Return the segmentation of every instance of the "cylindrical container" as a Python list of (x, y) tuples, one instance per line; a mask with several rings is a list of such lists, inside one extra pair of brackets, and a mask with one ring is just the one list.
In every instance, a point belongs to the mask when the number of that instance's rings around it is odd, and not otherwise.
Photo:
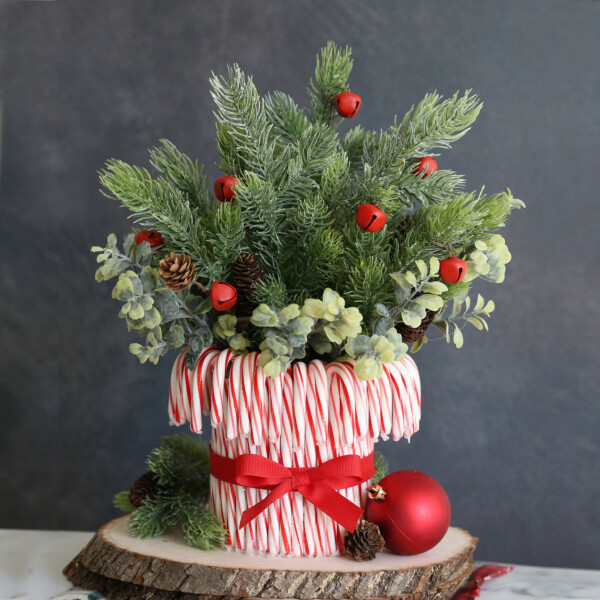
[[(340, 457), (354, 456), (368, 461), (378, 440), (408, 438), (418, 430), (421, 399), (419, 373), (411, 357), (385, 365), (382, 378), (367, 382), (359, 381), (354, 372), (354, 361), (348, 358), (327, 364), (320, 360), (295, 364), (277, 378), (266, 377), (258, 361), (258, 352), (242, 355), (210, 348), (200, 355), (192, 372), (186, 369), (183, 354), (176, 359), (173, 369), (169, 399), (169, 415), (172, 424), (179, 425), (189, 421), (194, 432), (201, 433), (203, 414), (211, 414), (211, 451), (215, 458), (225, 457), (233, 472), (241, 456), (256, 455), (278, 469), (302, 478), (308, 471)], [(334, 518), (316, 506), (295, 488), (279, 497), (241, 528), (240, 522), (246, 510), (267, 498), (276, 485), (267, 489), (233, 483), (215, 476), (211, 464), (210, 509), (228, 528), (228, 546), (239, 551), (291, 556), (330, 556), (342, 553), (345, 530)], [(336, 491), (342, 500), (364, 508), (369, 480)]]

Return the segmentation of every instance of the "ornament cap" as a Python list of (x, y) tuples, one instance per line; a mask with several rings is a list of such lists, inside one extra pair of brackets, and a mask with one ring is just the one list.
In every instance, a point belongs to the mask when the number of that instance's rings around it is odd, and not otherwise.
[(387, 496), (387, 492), (382, 486), (378, 484), (373, 484), (367, 491), (368, 497), (369, 499), (381, 502), (381, 501), (385, 500), (386, 496)]

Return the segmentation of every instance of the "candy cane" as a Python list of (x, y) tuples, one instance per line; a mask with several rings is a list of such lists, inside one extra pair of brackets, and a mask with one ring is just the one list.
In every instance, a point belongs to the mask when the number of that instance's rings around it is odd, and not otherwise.
[[(317, 519), (315, 506), (307, 500), (303, 498), (304, 512), (304, 531), (305, 553), (309, 556), (320, 556), (324, 554), (324, 546), (323, 535), (320, 530)], [(313, 402), (310, 401), (310, 395), (307, 393), (306, 404), (306, 421), (304, 451), (304, 465), (307, 467), (313, 467), (317, 466), (316, 457), (316, 441), (315, 437), (316, 423), (316, 409)]]
[[(289, 366), (283, 377), (282, 395), (283, 403), (280, 440), (281, 462), (286, 467), (291, 468), (293, 464), (293, 439), (294, 435), (293, 426), (294, 415), (293, 398), (293, 385), (292, 368)], [(281, 516), (280, 553), (288, 555), (298, 555), (300, 546), (293, 527), (292, 499), (290, 492), (281, 498)]]
[(242, 436), (247, 437), (250, 431), (250, 418), (252, 395), (252, 379), (254, 375), (254, 367), (257, 353), (250, 353), (241, 361), (241, 379), (240, 394), (239, 417), (239, 430)]
[(267, 438), (263, 437), (263, 433), (267, 412), (265, 411), (266, 393), (266, 383), (263, 368), (259, 365), (258, 353), (254, 358), (254, 373), (252, 379), (252, 391), (250, 421), (250, 443), (254, 446), (261, 446)]
[(191, 397), (190, 371), (187, 369), (185, 360), (187, 354), (187, 350), (185, 350), (181, 353), (182, 359), (180, 365), (180, 370), (179, 379), (182, 392), (180, 396), (181, 400), (180, 411), (181, 413), (182, 423), (188, 421), (191, 415), (190, 403)]
[(230, 372), (226, 384), (228, 388), (227, 401), (227, 416), (224, 422), (226, 426), (226, 431), (227, 439), (234, 440), (238, 435), (238, 425), (239, 411), (241, 391), (240, 391), (242, 376), (242, 364), (246, 358), (242, 355), (236, 355), (231, 360)]
[(307, 368), (305, 363), (301, 362), (296, 362), (293, 366), (293, 393), (294, 415), (294, 435), (293, 444), (294, 450), (302, 450), (305, 442), (306, 414), (306, 394)]
[[(253, 488), (235, 485), (236, 499), (236, 527), (238, 527), (244, 512), (248, 507), (253, 505), (255, 501), (252, 496), (251, 491), (257, 491)], [(252, 551), (255, 547), (256, 524), (254, 520), (245, 526), (238, 537), (238, 548), (245, 551)], [(236, 444), (237, 456), (248, 453), (248, 438), (240, 435), (232, 444)]]
[(206, 407), (205, 399), (208, 395), (208, 387), (207, 383), (209, 379), (208, 375), (209, 369), (213, 359), (219, 354), (218, 350), (212, 348), (208, 348), (203, 351), (199, 357), (192, 376), (192, 390), (191, 413), (191, 429), (196, 433), (202, 433), (202, 417), (205, 405)]
[(381, 437), (384, 441), (388, 439), (392, 428), (392, 395), (390, 377), (386, 365), (383, 365), (383, 376), (379, 379), (380, 389), (379, 393), (380, 411), (380, 433)]
[(380, 407), (380, 402), (379, 398), (380, 394), (380, 385), (378, 380), (369, 380), (366, 382), (367, 386), (367, 396), (369, 412), (369, 437), (373, 440), (378, 440), (380, 433), (381, 412)]
[(410, 439), (411, 435), (418, 429), (418, 424), (420, 416), (420, 409), (419, 396), (417, 392), (413, 376), (408, 363), (400, 361), (393, 364), (399, 376), (401, 377), (404, 388), (404, 436)]
[(328, 416), (328, 412), (327, 405), (328, 401), (327, 392), (327, 377), (323, 361), (318, 360), (314, 360), (309, 363), (307, 371), (307, 395), (312, 409), (314, 409), (315, 421), (315, 440), (317, 445), (321, 445), (327, 442)]
[(220, 352), (215, 366), (213, 371), (212, 382), (211, 405), (211, 422), (214, 427), (222, 422), (223, 416), (223, 399), (225, 391), (225, 377), (228, 364), (232, 354), (231, 350), (227, 349)]
[(283, 374), (281, 374), (276, 377), (269, 377), (267, 383), (269, 395), (268, 430), (268, 438), (270, 442), (278, 444), (281, 433), (282, 399)]
[(392, 437), (394, 441), (400, 440), (403, 436), (406, 430), (407, 419), (406, 410), (406, 404), (408, 400), (408, 393), (397, 363), (391, 362), (386, 365), (386, 370), (389, 375), (392, 392)]
[(336, 388), (339, 416), (340, 437), (338, 439), (343, 446), (351, 446), (354, 441), (355, 431), (354, 433), (355, 410), (355, 386), (349, 369), (344, 363), (331, 363), (327, 366), (328, 386), (331, 395), (333, 381), (337, 375), (338, 380), (338, 384)]
[[(317, 524), (323, 541), (325, 555), (333, 555), (337, 553), (336, 550), (337, 544), (336, 540), (339, 530), (338, 524), (328, 515), (319, 509), (316, 509)], [(336, 454), (336, 448), (331, 435), (328, 434), (327, 443), (317, 446), (318, 460), (319, 465), (333, 458)]]
[[(294, 412), (293, 425), (293, 441), (292, 464), (293, 468), (303, 468), (305, 464), (304, 453), (305, 435), (306, 385), (306, 365), (302, 363), (295, 363), (292, 371), (293, 385), (293, 408)], [(293, 492), (292, 500), (293, 529), (296, 543), (298, 547), (298, 553), (311, 555), (313, 551), (308, 552), (305, 527), (304, 498), (299, 492)], [(314, 539), (311, 546), (314, 547)]]
[(179, 424), (179, 413), (177, 397), (179, 393), (178, 377), (179, 369), (179, 363), (181, 355), (178, 355), (173, 365), (171, 373), (169, 393), (169, 402), (168, 407), (169, 425), (175, 425)]

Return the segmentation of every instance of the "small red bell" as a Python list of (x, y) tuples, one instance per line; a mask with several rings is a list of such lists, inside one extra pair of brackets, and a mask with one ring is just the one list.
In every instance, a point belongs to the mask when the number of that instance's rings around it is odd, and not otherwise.
[(334, 101), (335, 106), (339, 115), (345, 118), (353, 118), (358, 112), (360, 108), (362, 100), (357, 94), (347, 92), (343, 92), (336, 95)]
[(231, 284), (221, 281), (215, 281), (211, 287), (209, 294), (212, 305), (218, 311), (226, 311), (233, 307), (237, 301), (237, 291)]
[(224, 176), (217, 179), (214, 184), (214, 191), (215, 195), (219, 201), (223, 202), (228, 201), (226, 202), (232, 201), (235, 197), (235, 192), (233, 188), (239, 183), (238, 180), (233, 177), (229, 176)]
[(440, 261), (440, 277), (447, 283), (458, 283), (464, 278), (467, 268), (467, 263), (463, 260), (453, 256)]
[(359, 227), (365, 231), (372, 232), (376, 232), (382, 229), (385, 224), (386, 224), (387, 218), (384, 212), (374, 205), (370, 204), (361, 204), (358, 208), (356, 214), (356, 222)]
[(433, 156), (425, 156), (419, 160), (415, 167), (413, 171), (415, 175), (420, 176), (424, 179), (428, 175), (438, 170), (438, 164)]
[(145, 241), (149, 243), (152, 248), (162, 245), (164, 241), (161, 233), (155, 230), (142, 230), (136, 233), (135, 240), (137, 245)]

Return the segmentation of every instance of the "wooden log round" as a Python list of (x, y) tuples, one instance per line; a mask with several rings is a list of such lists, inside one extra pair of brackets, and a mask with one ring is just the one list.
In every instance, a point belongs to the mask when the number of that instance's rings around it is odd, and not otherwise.
[(127, 531), (127, 517), (121, 517), (104, 525), (81, 552), (65, 569), (65, 574), (74, 584), (100, 592), (110, 600), (189, 600), (292, 599), (299, 600), (348, 599), (367, 600), (395, 598), (406, 600), (442, 600), (450, 597), (473, 570), (473, 553), (478, 540), (462, 529), (450, 528), (443, 540), (434, 549), (416, 556), (400, 556), (381, 552), (373, 562), (357, 562), (347, 557), (292, 558), (259, 556), (224, 550), (205, 552), (190, 548), (172, 534), (146, 541), (134, 538)]

